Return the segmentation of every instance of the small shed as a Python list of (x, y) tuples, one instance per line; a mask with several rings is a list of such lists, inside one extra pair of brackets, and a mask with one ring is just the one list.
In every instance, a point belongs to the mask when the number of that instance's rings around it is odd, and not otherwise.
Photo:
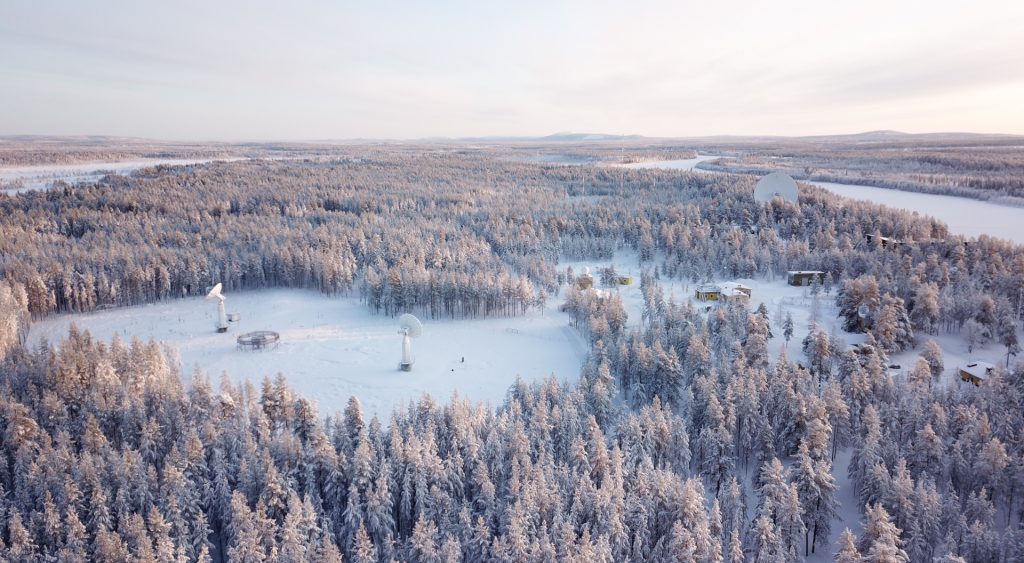
[(787, 281), (789, 285), (796, 286), (810, 286), (816, 278), (819, 284), (824, 282), (824, 272), (820, 271), (787, 271)]
[(959, 367), (959, 375), (962, 380), (973, 384), (977, 386), (983, 381), (989, 378), (995, 368), (995, 365), (982, 361), (973, 361)]
[(615, 278), (615, 284), (625, 286), (632, 285), (633, 281), (632, 276), (626, 275), (620, 275)]
[(589, 273), (585, 273), (576, 278), (576, 284), (577, 288), (581, 290), (585, 290), (589, 289), (593, 287), (594, 281), (593, 277)]
[(706, 284), (698, 287), (695, 292), (695, 296), (697, 300), (706, 302), (709, 301), (717, 301), (722, 297), (721, 289), (719, 286), (711, 284)]

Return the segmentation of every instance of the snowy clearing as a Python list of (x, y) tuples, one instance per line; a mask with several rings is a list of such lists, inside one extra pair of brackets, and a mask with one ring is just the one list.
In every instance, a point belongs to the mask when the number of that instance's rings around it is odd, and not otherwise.
[[(188, 376), (197, 365), (215, 382), (225, 370), (235, 381), (250, 380), (258, 387), (263, 378), (283, 371), (292, 389), (318, 403), (321, 415), (331, 415), (343, 409), (350, 395), (358, 395), (367, 418), (377, 414), (385, 424), (392, 409), (428, 393), (438, 402), (446, 402), (454, 391), (473, 400), (499, 405), (518, 374), (527, 382), (553, 374), (561, 380), (576, 381), (587, 345), (568, 324), (568, 316), (553, 309), (521, 317), (474, 320), (434, 320), (423, 318), (424, 334), (411, 345), (416, 360), (412, 373), (398, 371), (402, 341), (396, 319), (374, 315), (354, 297), (331, 298), (312, 291), (278, 289), (227, 294), (227, 311), (241, 313), (241, 321), (224, 334), (215, 333), (216, 305), (199, 297), (87, 314), (54, 316), (33, 325), (29, 339), (33, 345), (43, 338), (57, 343), (73, 322), (96, 338), (108, 341), (117, 332), (125, 342), (134, 336), (168, 343), (178, 350), (184, 375)], [(280, 332), (281, 342), (275, 350), (243, 351), (236, 348), (235, 339), (240, 333), (264, 329)]]

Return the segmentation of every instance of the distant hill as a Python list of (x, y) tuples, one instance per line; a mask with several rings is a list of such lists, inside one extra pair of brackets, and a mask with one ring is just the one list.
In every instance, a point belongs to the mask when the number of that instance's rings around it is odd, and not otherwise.
[(794, 139), (825, 141), (831, 140), (840, 141), (894, 141), (907, 140), (930, 141), (974, 141), (989, 138), (1011, 138), (1016, 136), (1004, 134), (989, 134), (962, 132), (947, 132), (909, 133), (892, 130), (878, 130), (851, 134), (843, 134), (794, 137)]
[(559, 132), (543, 136), (490, 135), (466, 137), (426, 137), (415, 139), (344, 138), (295, 141), (254, 140), (248, 141), (164, 140), (117, 136), (93, 135), (63, 136), (39, 135), (0, 135), (0, 144), (15, 144), (142, 147), (167, 146), (269, 147), (286, 146), (293, 149), (314, 146), (365, 144), (396, 144), (531, 143), (649, 143), (653, 144), (692, 143), (704, 144), (717, 143), (742, 145), (747, 144), (787, 142), (841, 143), (938, 142), (976, 142), (988, 139), (999, 141), (1023, 138), (1018, 135), (956, 132), (910, 133), (894, 130), (875, 130), (857, 133), (797, 136), (771, 135), (722, 135), (652, 137), (636, 134), (619, 134)]
[(640, 135), (619, 135), (592, 133), (581, 133), (561, 132), (535, 139), (539, 141), (560, 142), (580, 142), (638, 140), (647, 138)]

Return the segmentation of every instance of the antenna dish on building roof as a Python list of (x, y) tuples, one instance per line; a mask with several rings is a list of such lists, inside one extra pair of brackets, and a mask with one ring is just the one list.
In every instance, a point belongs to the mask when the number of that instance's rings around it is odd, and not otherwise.
[(793, 178), (786, 174), (781, 172), (773, 172), (761, 178), (756, 185), (754, 192), (754, 200), (759, 203), (766, 203), (771, 201), (776, 197), (780, 197), (784, 200), (793, 203), (797, 203), (798, 199), (798, 190), (797, 185)]

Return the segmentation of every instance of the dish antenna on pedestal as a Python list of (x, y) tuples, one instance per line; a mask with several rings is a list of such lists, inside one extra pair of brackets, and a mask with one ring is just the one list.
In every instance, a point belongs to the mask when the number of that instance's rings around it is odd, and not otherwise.
[(399, 333), (403, 335), (402, 358), (400, 365), (401, 371), (411, 371), (413, 360), (411, 349), (411, 339), (419, 337), (422, 333), (423, 328), (421, 322), (414, 316), (410, 314), (404, 314), (399, 317), (399, 324), (400, 328)]
[(780, 197), (785, 200), (792, 203), (797, 203), (798, 197), (798, 190), (797, 185), (793, 178), (786, 174), (781, 172), (773, 172), (761, 178), (756, 185), (754, 192), (754, 200), (759, 203), (766, 203), (771, 201), (776, 197)]
[(226, 332), (228, 328), (227, 314), (225, 308), (225, 297), (221, 294), (222, 287), (222, 283), (217, 283), (210, 291), (206, 297), (206, 300), (218, 299), (218, 321), (216, 327), (218, 332)]

